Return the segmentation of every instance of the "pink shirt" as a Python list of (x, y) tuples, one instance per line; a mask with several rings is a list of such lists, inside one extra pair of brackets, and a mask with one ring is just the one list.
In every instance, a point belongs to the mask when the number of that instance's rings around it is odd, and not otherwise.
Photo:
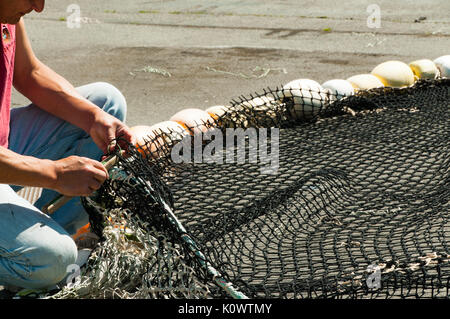
[(10, 112), (11, 96), (12, 84), (14, 69), (14, 62), (16, 42), (15, 31), (15, 25), (0, 24), (1, 40), (0, 73), (0, 146), (8, 147)]

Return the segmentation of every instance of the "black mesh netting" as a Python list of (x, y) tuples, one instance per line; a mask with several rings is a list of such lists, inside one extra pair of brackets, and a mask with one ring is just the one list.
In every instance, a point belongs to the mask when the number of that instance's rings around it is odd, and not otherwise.
[[(183, 138), (184, 148), (179, 148), (181, 137), (163, 131), (147, 140), (144, 159), (138, 150), (131, 148), (131, 156), (122, 158), (115, 168), (122, 176), (106, 183), (95, 199), (87, 199), (84, 204), (90, 211), (92, 226), (103, 239), (89, 260), (87, 276), (93, 278), (101, 256), (117, 261), (108, 263), (110, 272), (118, 271), (129, 275), (115, 281), (108, 295), (126, 297), (165, 297), (210, 298), (231, 296), (213, 281), (218, 277), (250, 298), (407, 298), (448, 297), (450, 266), (449, 184), (450, 108), (450, 79), (440, 79), (432, 81), (419, 81), (412, 87), (399, 89), (389, 88), (372, 89), (338, 100), (329, 92), (286, 92), (281, 89), (266, 89), (263, 93), (233, 100), (227, 111), (212, 123), (199, 123), (199, 128), (217, 127), (214, 150), (206, 140), (195, 142), (195, 138)], [(106, 229), (117, 228), (118, 223), (125, 225), (122, 230), (125, 242), (134, 240), (136, 251), (131, 259), (136, 265), (118, 262), (121, 251), (108, 257)], [(243, 128), (245, 161), (239, 161), (238, 141), (232, 145), (224, 142), (235, 128)], [(198, 156), (198, 150), (215, 156), (212, 162)], [(185, 229), (180, 229), (169, 215), (171, 210)], [(267, 158), (277, 163), (270, 172), (264, 170), (270, 164)], [(268, 158), (253, 150), (267, 148)], [(181, 154), (192, 161), (177, 161)], [(208, 265), (218, 271), (215, 275), (208, 271)], [(183, 234), (196, 244), (189, 246)], [(159, 157), (151, 156), (156, 147)], [(152, 261), (144, 265), (142, 257)]]

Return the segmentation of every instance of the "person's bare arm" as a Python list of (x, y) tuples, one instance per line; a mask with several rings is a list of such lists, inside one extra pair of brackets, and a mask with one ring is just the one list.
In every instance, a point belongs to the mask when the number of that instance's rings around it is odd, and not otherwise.
[(123, 123), (114, 117), (103, 111), (91, 102), (80, 95), (70, 83), (36, 58), (34, 54), (27, 36), (23, 19), (21, 19), (16, 28), (16, 48), (14, 78), (14, 87), (21, 93), (37, 106), (54, 115), (82, 129), (89, 134), (102, 151), (106, 153), (110, 141), (121, 135), (130, 142), (134, 142), (134, 138), (129, 128)]
[[(23, 94), (39, 107), (81, 128), (91, 135), (94, 141), (105, 152), (111, 138), (117, 137), (121, 130), (126, 134), (129, 129), (122, 123), (79, 95), (70, 83), (39, 61), (35, 56), (25, 32), (23, 19), (17, 24), (16, 33), (16, 48), (14, 78), (13, 84), (18, 91)], [(100, 162), (84, 157), (72, 156), (56, 161), (44, 160), (28, 156), (24, 156), (0, 146), (0, 183), (25, 186), (38, 186), (53, 189), (65, 195), (74, 196), (84, 196), (99, 188), (108, 176), (108, 172)]]
[(76, 196), (86, 196), (91, 194), (94, 190), (98, 189), (108, 176), (107, 171), (100, 162), (76, 156), (72, 156), (67, 158), (56, 161), (41, 159), (29, 156), (23, 156), (3, 147), (0, 147), (0, 183), (13, 185), (42, 187), (55, 190), (65, 195)]

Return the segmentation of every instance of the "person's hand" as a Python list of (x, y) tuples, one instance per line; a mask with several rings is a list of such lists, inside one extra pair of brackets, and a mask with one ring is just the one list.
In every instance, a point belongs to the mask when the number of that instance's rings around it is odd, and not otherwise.
[(52, 188), (53, 189), (64, 195), (71, 196), (89, 196), (96, 190), (100, 188), (104, 181), (109, 177), (108, 172), (104, 166), (99, 162), (88, 158), (76, 156), (71, 156), (69, 157), (55, 161), (54, 164), (56, 178), (55, 183)]
[[(113, 116), (101, 110), (99, 110), (96, 114), (95, 118), (90, 127), (88, 132), (98, 147), (102, 150), (104, 154), (108, 153), (115, 149), (115, 139), (119, 137), (123, 138), (125, 141), (134, 145), (136, 140), (135, 136), (128, 126)], [(121, 145), (119, 140), (119, 146), (126, 149), (126, 145)]]

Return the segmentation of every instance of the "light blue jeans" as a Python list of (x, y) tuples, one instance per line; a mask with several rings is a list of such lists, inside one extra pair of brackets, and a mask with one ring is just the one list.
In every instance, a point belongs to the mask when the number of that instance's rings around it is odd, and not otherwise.
[[(20, 187), (10, 185), (0, 184), (0, 285), (9, 285), (27, 288), (43, 288), (53, 286), (66, 276), (68, 266), (74, 263), (77, 257), (77, 248), (70, 235), (74, 234), (78, 228), (88, 223), (88, 216), (81, 203), (79, 197), (73, 199), (56, 212), (50, 217), (39, 210), (57, 195), (56, 191), (44, 189), (41, 196), (34, 206), (16, 194)], [(28, 106), (11, 109), (9, 148), (18, 153), (39, 158), (55, 160), (74, 155), (100, 160), (103, 152), (97, 147), (88, 134), (81, 129), (50, 114), (32, 104)], [(126, 101), (122, 94), (112, 85), (102, 82), (98, 82), (76, 88), (79, 93), (102, 109), (120, 120), (125, 122), (126, 110)]]

